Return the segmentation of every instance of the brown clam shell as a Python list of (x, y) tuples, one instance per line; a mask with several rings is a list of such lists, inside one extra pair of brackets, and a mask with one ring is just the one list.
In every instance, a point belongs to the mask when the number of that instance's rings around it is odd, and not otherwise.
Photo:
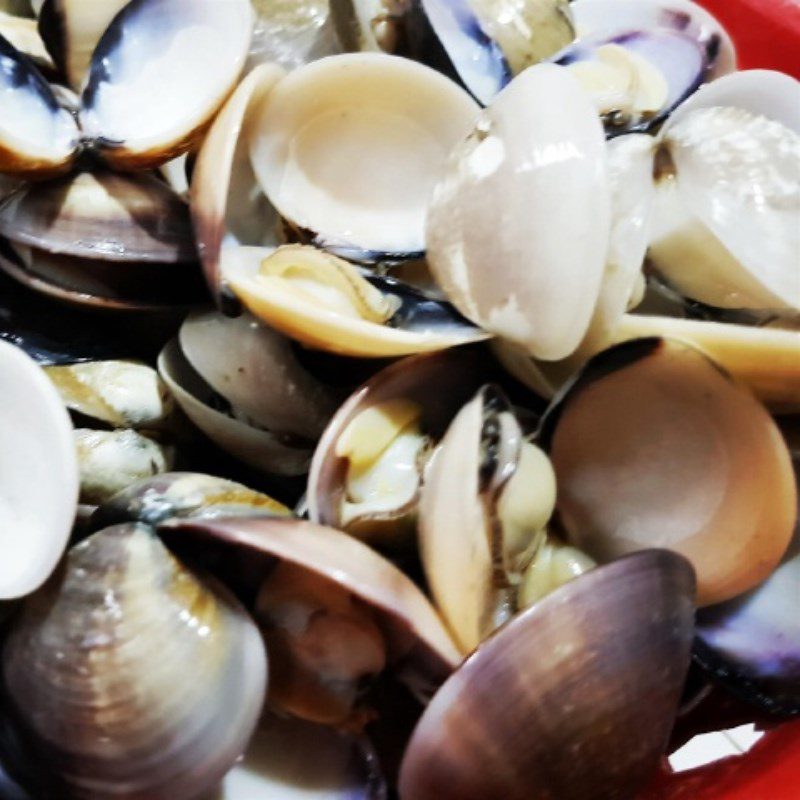
[(236, 518), (174, 520), (163, 524), (160, 530), (175, 547), (191, 546), (198, 541), (216, 541), (245, 555), (246, 568), (237, 572), (238, 591), (256, 588), (267, 574), (270, 563), (275, 559), (302, 567), (344, 588), (361, 601), (373, 609), (389, 645), (389, 659), (399, 676), (424, 694), (440, 684), (460, 662), (461, 657), (435, 610), (414, 583), (393, 564), (359, 541), (337, 530), (301, 520)]
[(400, 794), (403, 800), (627, 800), (649, 779), (666, 747), (688, 667), (693, 630), (694, 575), (686, 559), (666, 551), (642, 552), (593, 571), (564, 586), (517, 617), (482, 644), (439, 691), (423, 715), (406, 752), (400, 775)]
[(640, 339), (609, 349), (594, 358), (548, 412), (541, 433), (557, 474), (559, 516), (569, 539), (601, 563), (640, 549), (664, 546), (689, 558), (697, 573), (699, 606), (722, 602), (755, 587), (777, 567), (792, 538), (797, 511), (797, 494), (790, 455), (777, 426), (762, 405), (701, 352), (677, 340)]

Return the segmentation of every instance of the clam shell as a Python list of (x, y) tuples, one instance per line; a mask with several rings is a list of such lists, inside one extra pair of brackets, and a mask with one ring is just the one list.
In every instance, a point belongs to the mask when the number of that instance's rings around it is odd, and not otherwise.
[(214, 390), (229, 402), (236, 415), (274, 433), (287, 433), (314, 440), (319, 437), (335, 409), (337, 400), (331, 388), (323, 385), (301, 366), (289, 340), (260, 324), (248, 315), (233, 319), (214, 313), (199, 313), (189, 316), (180, 329), (179, 338), (183, 356)]
[(684, 559), (664, 551), (648, 551), (592, 571), (561, 588), (515, 618), (482, 645), (442, 687), (424, 713), (405, 754), (398, 787), (404, 800), (482, 800), (492, 797), (516, 800), (567, 798), (574, 800), (612, 800), (632, 797), (650, 777), (667, 745), (688, 667), (693, 628), (693, 581), (691, 568)]
[(0, 422), (0, 528), (3, 532), (2, 553), (0, 560), (0, 599), (16, 598), (35, 590), (54, 569), (66, 545), (76, 509), (79, 479), (71, 423), (58, 394), (39, 367), (20, 350), (0, 340), (0, 377), (4, 406)]
[(218, 304), (223, 294), (228, 304), (236, 303), (221, 274), (220, 257), (222, 248), (238, 244), (269, 246), (277, 246), (277, 214), (259, 189), (250, 161), (249, 146), (253, 118), (268, 94), (285, 74), (273, 65), (261, 65), (244, 78), (215, 119), (199, 151), (191, 184), (190, 204), (200, 255), (208, 285)]
[(154, 167), (190, 149), (201, 137), (214, 114), (225, 100), (243, 69), (252, 33), (253, 13), (249, 0), (228, 0), (221, 4), (214, 0), (133, 0), (115, 18), (100, 40), (92, 57), (87, 84), (82, 97), (81, 124), (86, 136), (98, 142), (104, 159), (117, 169)]
[(676, 340), (641, 339), (611, 349), (594, 358), (558, 399), (544, 419), (541, 435), (557, 473), (559, 518), (570, 540), (600, 563), (640, 549), (658, 546), (675, 550), (690, 559), (698, 575), (698, 605), (719, 603), (753, 588), (767, 577), (779, 563), (790, 542), (796, 518), (797, 496), (789, 451), (776, 425), (763, 407), (746, 389), (737, 385), (703, 354)]
[[(168, 553), (148, 527), (134, 524), (105, 529), (75, 547), (69, 554), (65, 571), (29, 600), (10, 634), (2, 655), (3, 674), (8, 693), (44, 764), (64, 781), (72, 796), (88, 798), (119, 796), (152, 800), (188, 800), (213, 787), (239, 758), (256, 726), (266, 687), (266, 658), (258, 630), (237, 604), (219, 589), (206, 588)], [(187, 665), (193, 674), (187, 681)]]
[[(659, 182), (657, 214), (650, 254), (654, 265), (682, 294), (718, 308), (780, 309), (783, 313), (800, 311), (800, 280), (796, 266), (800, 241), (800, 82), (780, 73), (758, 70), (728, 75), (703, 88), (677, 110), (663, 131), (662, 146), (671, 160), (674, 177)], [(694, 270), (686, 270), (685, 263), (694, 263)]]
[(306, 473), (312, 454), (312, 445), (310, 441), (280, 435), (254, 427), (212, 407), (214, 392), (196, 372), (182, 353), (179, 342), (175, 339), (167, 344), (157, 360), (159, 373), (177, 402), (192, 422), (216, 444), (228, 453), (259, 470), (271, 473), (289, 475), (300, 475)]
[[(420, 424), (423, 431), (437, 439), (443, 434), (451, 418), (460, 407), (477, 389), (483, 379), (479, 369), (480, 357), (476, 350), (457, 348), (434, 354), (409, 358), (385, 368), (354, 393), (340, 408), (331, 420), (315, 451), (309, 474), (307, 496), (309, 519), (336, 528), (342, 528), (341, 508), (345, 497), (348, 459), (336, 456), (336, 448), (340, 437), (352, 420), (367, 409), (388, 401), (403, 399), (418, 403), (422, 410)], [(431, 392), (431, 386), (436, 386), (436, 392)]]
[[(610, 203), (603, 130), (588, 95), (565, 68), (547, 64), (531, 67), (513, 81), (484, 113), (467, 140), (452, 153), (445, 176), (435, 189), (427, 220), (428, 257), (433, 275), (459, 311), (485, 329), (519, 344), (536, 356), (550, 361), (565, 357), (577, 348), (587, 329), (598, 298), (609, 239)], [(487, 214), (486, 207), (504, 207), (503, 215)], [(555, 105), (562, 110), (557, 116), (551, 112)]]
[(229, 480), (199, 473), (170, 472), (133, 483), (100, 505), (91, 518), (91, 528), (95, 530), (125, 522), (140, 522), (154, 526), (173, 518), (200, 518), (209, 519), (222, 516), (242, 515), (247, 516), (269, 515), (274, 516), (291, 516), (290, 510), (270, 497)]
[[(299, 520), (222, 518), (210, 520), (176, 520), (164, 523), (159, 530), (172, 543), (190, 548), (200, 543), (219, 543), (231, 552), (246, 554), (248, 570), (236, 569), (237, 591), (248, 593), (259, 585), (258, 576), (265, 577), (269, 560), (277, 559), (317, 574), (344, 589), (373, 610), (388, 643), (391, 668), (417, 693), (426, 696), (445, 679), (460, 661), (460, 655), (435, 611), (422, 593), (409, 578), (390, 562), (354, 538), (334, 529)], [(263, 562), (255, 560), (259, 553)]]
[(413, 256), (423, 251), (427, 198), (443, 171), (448, 151), (467, 133), (477, 114), (477, 106), (463, 90), (432, 70), (410, 61), (377, 53), (334, 55), (303, 67), (283, 79), (269, 94), (251, 137), (251, 160), (262, 189), (280, 214), (298, 228), (310, 231), (315, 243), (345, 257), (368, 261)]
[(0, 208), (0, 233), (14, 242), (54, 254), (116, 262), (193, 263), (197, 257), (188, 209), (183, 201), (161, 181), (150, 175), (128, 176), (102, 172), (80, 172), (66, 178), (41, 184), (30, 184), (6, 199)]
[(11, 45), (6, 38), (0, 35), (0, 89), (3, 93), (3, 114), (0, 120), (0, 171), (22, 176), (31, 175), (47, 176), (66, 171), (71, 163), (80, 137), (76, 122), (69, 113), (60, 106), (53, 92), (34, 64)]
[(270, 257), (284, 257), (300, 266), (319, 267), (322, 261), (327, 268), (352, 268), (347, 262), (309, 246), (293, 246), (274, 251), (268, 248), (240, 247), (223, 249), (221, 263), (223, 280), (228, 282), (238, 298), (253, 315), (269, 326), (310, 347), (352, 357), (381, 358), (436, 351), (486, 339), (487, 334), (474, 326), (447, 303), (433, 299), (394, 279), (371, 275), (365, 280), (380, 292), (385, 305), (395, 304), (398, 308), (387, 321), (382, 323), (341, 313), (337, 309), (326, 307), (290, 290), (267, 290), (259, 279), (261, 264)]
[(268, 714), (256, 732), (243, 759), (226, 777), (219, 794), (213, 800), (242, 800), (247, 797), (262, 800), (387, 800), (386, 786), (377, 771), (373, 756), (362, 748), (359, 741), (325, 727), (300, 720)]

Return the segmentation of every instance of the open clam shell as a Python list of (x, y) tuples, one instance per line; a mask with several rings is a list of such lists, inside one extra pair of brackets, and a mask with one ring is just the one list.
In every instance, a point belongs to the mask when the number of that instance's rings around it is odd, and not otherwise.
[(424, 250), (426, 208), (430, 193), (442, 173), (449, 150), (468, 132), (479, 108), (462, 89), (436, 72), (407, 60), (374, 53), (331, 56), (303, 67), (279, 82), (267, 97), (250, 141), (252, 164), (260, 184), (273, 206), (296, 228), (308, 231), (313, 242), (344, 257), (369, 262), (417, 256)]
[(276, 474), (299, 475), (306, 471), (311, 458), (313, 446), (311, 440), (277, 434), (271, 431), (260, 429), (215, 407), (218, 396), (203, 378), (193, 368), (183, 353), (178, 340), (174, 339), (168, 343), (158, 358), (158, 371), (178, 404), (191, 421), (218, 446), (232, 455), (257, 469)]
[(447, 302), (434, 299), (398, 280), (377, 275), (363, 275), (349, 262), (311, 246), (289, 245), (274, 250), (254, 247), (229, 248), (222, 252), (222, 275), (244, 306), (256, 317), (271, 327), (311, 347), (353, 357), (393, 357), (439, 350), (485, 339), (489, 336), (463, 317)]
[[(408, 408), (420, 436), (437, 440), (442, 436), (453, 415), (480, 385), (479, 355), (475, 350), (459, 348), (403, 360), (386, 368), (353, 394), (335, 414), (319, 442), (310, 469), (307, 494), (309, 516), (312, 521), (347, 530), (360, 538), (391, 544), (416, 516), (422, 465), (417, 451), (409, 462), (405, 448), (392, 455), (388, 463), (384, 457), (392, 443), (391, 437), (382, 453), (377, 454), (381, 479), (359, 502), (348, 494), (351, 455), (341, 452), (340, 443), (343, 436), (363, 414), (383, 410), (391, 416), (393, 409)], [(375, 438), (370, 435), (366, 444), (374, 444)], [(402, 435), (402, 427), (395, 434)]]
[(569, 539), (601, 562), (641, 549), (657, 546), (670, 548), (688, 557), (697, 572), (699, 606), (723, 602), (755, 587), (776, 568), (790, 543), (796, 518), (796, 489), (789, 452), (778, 428), (762, 406), (701, 353), (678, 341), (641, 339), (612, 348), (594, 358), (557, 400), (543, 422), (541, 438), (555, 466), (559, 489), (558, 514)]
[[(368, 641), (371, 654), (377, 646), (384, 647), (384, 662), (420, 697), (427, 698), (457, 665), (461, 657), (433, 608), (415, 584), (387, 560), (354, 538), (336, 530), (299, 520), (223, 518), (212, 520), (175, 520), (161, 525), (161, 532), (174, 547), (192, 549), (201, 540), (207, 554), (215, 543), (232, 557), (239, 553), (247, 567), (242, 569), (234, 559), (231, 578), (238, 592), (260, 604), (268, 645), (272, 637), (275, 643), (273, 658), (285, 659), (280, 666), (273, 663), (273, 671), (282, 676), (276, 700), (292, 697), (291, 712), (344, 725), (352, 714), (346, 707), (339, 719), (329, 716), (330, 697), (337, 698), (347, 689), (349, 659), (363, 657), (360, 647)], [(292, 607), (306, 619), (306, 604), (333, 595), (335, 604), (331, 622), (344, 638), (326, 655), (323, 649), (319, 662), (314, 656), (317, 650), (294, 649), (292, 639), (315, 634), (306, 626), (291, 625)], [(295, 575), (294, 589), (288, 587), (291, 596), (275, 607), (264, 594), (280, 590), (263, 581), (282, 572)], [(308, 619), (309, 627), (314, 621), (325, 627), (324, 601), (318, 616)], [(298, 693), (292, 680), (308, 680), (305, 693)], [(344, 625), (341, 617), (355, 620)], [(285, 623), (280, 622), (284, 614), (290, 614)], [(348, 640), (355, 649), (349, 654)]]
[[(468, 653), (519, 609), (519, 587), (539, 548), (555, 505), (556, 483), (551, 464), (540, 450), (527, 441), (507, 399), (497, 387), (485, 386), (456, 415), (425, 470), (419, 508), (419, 540), (420, 556), (433, 600), (462, 649)], [(546, 582), (534, 580), (540, 587)]]
[(84, 172), (50, 182), (25, 185), (5, 199), (0, 208), (0, 234), (7, 236), (7, 252), (0, 254), (0, 266), (14, 278), (36, 290), (74, 304), (135, 310), (190, 304), (202, 297), (202, 283), (195, 269), (197, 257), (187, 205), (164, 184), (151, 175), (127, 176), (102, 171)]
[[(182, 567), (145, 525), (129, 524), (103, 530), (71, 550), (63, 573), (30, 598), (11, 631), (2, 656), (3, 675), (9, 698), (22, 717), (20, 724), (44, 762), (76, 796), (120, 796), (188, 800), (213, 787), (240, 757), (256, 725), (266, 688), (266, 659), (259, 631), (239, 606), (219, 588), (209, 588)], [(193, 675), (186, 680), (189, 664)]]
[(39, 367), (16, 347), (0, 340), (0, 384), (4, 400), (4, 410), (0, 417), (0, 437), (4, 445), (0, 449), (0, 529), (2, 533), (2, 556), (0, 560), (0, 599), (16, 598), (33, 591), (49, 576), (59, 560), (66, 545), (76, 510), (79, 480), (71, 423), (58, 394)]
[[(733, 44), (721, 25), (702, 7), (688, 0), (578, 0), (570, 5), (579, 39), (555, 57), (557, 64), (578, 65), (578, 72), (592, 88), (610, 135), (648, 129), (659, 123), (702, 84), (734, 70), (736, 59)], [(604, 58), (612, 50), (616, 50), (618, 58)]]
[[(75, 117), (64, 108), (34, 65), (4, 40), (0, 41), (0, 57), (6, 66), (0, 85), (6, 88), (3, 120), (0, 124), (0, 167), (6, 172), (43, 175), (67, 170), (80, 151), (89, 148), (99, 153), (101, 158), (117, 169), (156, 167), (190, 149), (198, 140), (240, 74), (246, 58), (252, 30), (252, 10), (248, 0), (228, 0), (223, 4), (210, 0), (133, 0), (115, 17), (99, 41), (91, 59), (88, 77)], [(212, 62), (206, 59), (207, 52), (216, 54)]]
[(225, 778), (219, 795), (212, 795), (213, 800), (240, 800), (245, 797), (261, 800), (387, 800), (386, 787), (371, 753), (365, 751), (358, 739), (336, 732), (327, 727), (300, 720), (268, 714), (258, 728), (242, 761)]
[(662, 133), (661, 156), (668, 161), (657, 184), (657, 206), (649, 258), (657, 270), (683, 295), (717, 308), (771, 309), (787, 315), (800, 312), (800, 279), (797, 268), (797, 254), (800, 249), (800, 109), (800, 82), (778, 72), (755, 70), (728, 75), (701, 89), (675, 112)]
[(562, 797), (584, 800), (632, 797), (650, 777), (666, 747), (688, 666), (693, 628), (693, 571), (684, 559), (660, 550), (640, 553), (594, 571), (564, 586), (510, 622), (485, 642), (441, 688), (423, 715), (406, 752), (400, 775), (400, 794), (408, 800), (483, 800), (491, 796), (514, 800)]

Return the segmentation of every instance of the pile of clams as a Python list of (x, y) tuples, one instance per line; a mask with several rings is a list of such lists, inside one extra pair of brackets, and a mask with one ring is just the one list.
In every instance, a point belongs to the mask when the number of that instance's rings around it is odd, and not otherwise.
[[(735, 43), (709, 11), (685, 0), (0, 0), (0, 729), (0, 800), (608, 800), (725, 799), (719, 770), (763, 774), (770, 750), (800, 745), (800, 612), (800, 86), (794, 76), (763, 69), (738, 70)], [(755, 724), (761, 756), (685, 762), (691, 743)], [(796, 759), (783, 761), (781, 790), (800, 779)]]

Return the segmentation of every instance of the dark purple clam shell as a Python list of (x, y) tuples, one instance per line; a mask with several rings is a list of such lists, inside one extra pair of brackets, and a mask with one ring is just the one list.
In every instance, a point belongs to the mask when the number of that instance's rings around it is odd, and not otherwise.
[(772, 713), (783, 716), (800, 716), (800, 535), (798, 535), (782, 564), (762, 585), (741, 597), (720, 605), (701, 610), (698, 614), (695, 660), (715, 678), (737, 695)]

